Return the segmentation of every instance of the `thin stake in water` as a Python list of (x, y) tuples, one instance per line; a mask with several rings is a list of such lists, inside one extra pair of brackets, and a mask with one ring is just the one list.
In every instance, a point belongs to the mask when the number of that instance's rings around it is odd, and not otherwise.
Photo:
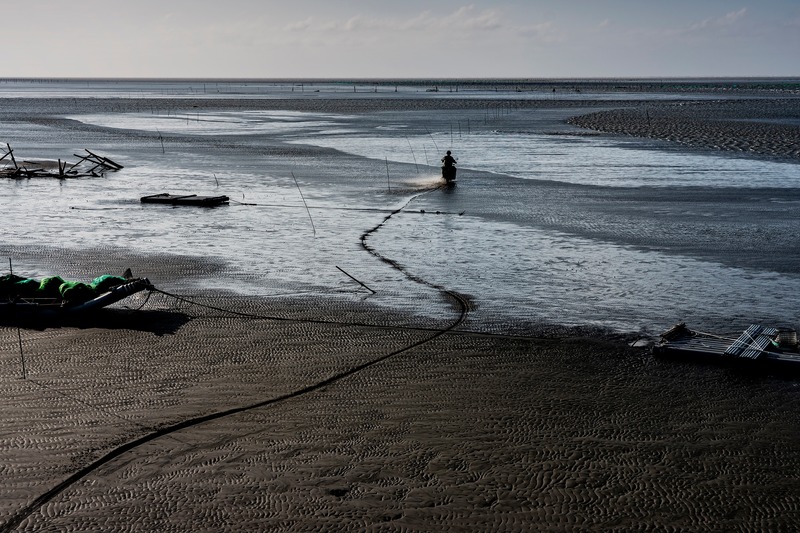
[(417, 174), (419, 174), (419, 170), (416, 158), (409, 138), (406, 136), (407, 141), (412, 155), (413, 161), (414, 159)]
[(293, 172), (292, 171), (292, 176), (295, 182), (299, 192), (302, 200), (306, 209), (312, 226), (313, 234), (316, 235), (316, 232), (312, 217), (311, 216), (310, 211), (307, 204), (305, 200), (301, 189), (300, 188), (298, 181), (295, 176)]
[(430, 131), (426, 128), (426, 130), (433, 143), (437, 153), (439, 153), (438, 145), (437, 145), (435, 140), (432, 135)]

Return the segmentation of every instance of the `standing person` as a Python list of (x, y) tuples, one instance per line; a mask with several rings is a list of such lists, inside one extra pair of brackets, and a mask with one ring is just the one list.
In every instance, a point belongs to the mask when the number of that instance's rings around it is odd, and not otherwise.
[(448, 183), (454, 181), (456, 177), (456, 169), (455, 165), (458, 161), (451, 155), (451, 151), (448, 150), (445, 156), (441, 160), (443, 164), (442, 171), (442, 175)]

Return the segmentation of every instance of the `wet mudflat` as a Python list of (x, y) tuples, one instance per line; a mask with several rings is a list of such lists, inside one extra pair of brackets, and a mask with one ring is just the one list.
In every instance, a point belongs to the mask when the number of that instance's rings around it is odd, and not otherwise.
[[(619, 103), (533, 101), (491, 108), (476, 99), (393, 98), (353, 101), (338, 96), (313, 100), (184, 101), (180, 98), (51, 101), (45, 114), (25, 99), (14, 100), (4, 122), (15, 146), (42, 155), (80, 149), (84, 143), (125, 164), (125, 171), (97, 180), (3, 182), (9, 210), (2, 253), (13, 258), (15, 272), (85, 277), (131, 268), (169, 294), (141, 295), (93, 323), (0, 329), (4, 484), (0, 520), (7, 530), (416, 530), (589, 530), (686, 529), (708, 531), (791, 529), (798, 524), (797, 380), (733, 369), (658, 360), (625, 342), (683, 318), (713, 330), (761, 320), (794, 322), (797, 197), (792, 159), (710, 151), (698, 145), (610, 137), (563, 123), (566, 118)], [(200, 211), (138, 204), (138, 196), (162, 191), (228, 195), (245, 204)], [(451, 146), (460, 158), (459, 183), (453, 189), (438, 189), (436, 157)], [(377, 291), (374, 296), (340, 273), (338, 265)], [(224, 112), (225, 128), (201, 123)], [(21, 380), (19, 337), (27, 366)]]

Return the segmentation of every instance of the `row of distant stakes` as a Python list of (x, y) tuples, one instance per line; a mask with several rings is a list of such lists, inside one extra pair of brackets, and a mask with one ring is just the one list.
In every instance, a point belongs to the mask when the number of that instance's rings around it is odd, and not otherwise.
[(6, 161), (6, 166), (0, 169), (0, 177), (11, 178), (22, 178), (53, 177), (61, 179), (75, 177), (101, 177), (105, 172), (121, 170), (123, 166), (107, 158), (85, 149), (86, 155), (73, 154), (80, 160), (73, 164), (57, 159), (57, 170), (52, 169), (55, 162), (38, 161), (40, 162), (26, 161), (18, 162), (10, 145), (6, 143), (7, 151), (0, 158), (0, 162)]

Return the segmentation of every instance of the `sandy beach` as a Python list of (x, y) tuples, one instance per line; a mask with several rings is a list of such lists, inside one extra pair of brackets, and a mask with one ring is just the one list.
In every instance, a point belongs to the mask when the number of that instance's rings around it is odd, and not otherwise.
[[(352, 253), (364, 254), (396, 278), (402, 290), (371, 301), (363, 291), (309, 295), (304, 284), (287, 281), (272, 293), (245, 295), (196, 282), (215, 278), (239, 281), (246, 277), (218, 260), (160, 250), (145, 253), (107, 243), (75, 248), (0, 243), (0, 255), (21, 264), (78, 277), (130, 268), (164, 292), (141, 293), (85, 323), (5, 324), (0, 327), (0, 469), (0, 531), (792, 531), (800, 527), (800, 401), (797, 378), (743, 369), (655, 359), (640, 333), (536, 320), (537, 309), (511, 323), (495, 316), (479, 294), (464, 294), (441, 281), (404, 269), (401, 254), (380, 238), (385, 213), (376, 213), (371, 226), (352, 228)], [(635, 104), (623, 101), (509, 100), (502, 106), (550, 114), (549, 135), (629, 135), (679, 151), (737, 152), (740, 156), (800, 163), (800, 100), (790, 97)], [(501, 107), (495, 99), (324, 98), (239, 100), (181, 99), (147, 100), (150, 109), (269, 109), (359, 114), (452, 116), (461, 112)], [(134, 99), (55, 101), (8, 101), (3, 123), (23, 122), (112, 142), (123, 134), (80, 125), (63, 117), (79, 112), (136, 110), (145, 104)], [(315, 167), (345, 184), (367, 164), (325, 148), (265, 143), (252, 148), (275, 170)], [(658, 244), (668, 250), (744, 268), (761, 268), (763, 255), (733, 253), (751, 234), (737, 233), (717, 241), (701, 231), (689, 242), (678, 223), (663, 225)], [(579, 214), (567, 220), (560, 186), (542, 183), (540, 223), (581, 235), (604, 238)], [(631, 189), (581, 197), (587, 212), (622, 213), (622, 206), (664, 193)], [(796, 234), (775, 236), (776, 253), (768, 270), (796, 277)], [(747, 191), (723, 201), (740, 206), (776, 191)], [(617, 229), (617, 238), (634, 247), (649, 236), (626, 229)], [(234, 153), (233, 145), (211, 139), (202, 147)], [(658, 223), (654, 215), (641, 213), (636, 228)], [(799, 225), (796, 214), (782, 212), (786, 228)], [(797, 188), (785, 191), (792, 202), (800, 195)], [(758, 233), (757, 216), (745, 220)]]

